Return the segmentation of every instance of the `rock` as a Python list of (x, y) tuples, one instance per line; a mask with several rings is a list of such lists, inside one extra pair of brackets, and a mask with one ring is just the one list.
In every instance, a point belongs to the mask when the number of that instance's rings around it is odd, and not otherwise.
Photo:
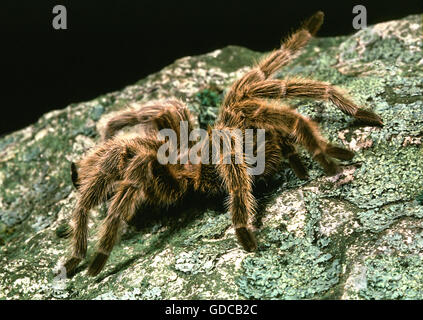
[[(277, 77), (297, 75), (330, 82), (346, 89), (357, 103), (373, 110), (383, 117), (385, 126), (381, 128), (359, 126), (329, 103), (307, 100), (291, 100), (300, 112), (318, 121), (325, 137), (334, 143), (346, 145), (356, 151), (356, 158), (344, 164), (344, 173), (328, 178), (306, 152), (301, 153), (311, 175), (308, 181), (299, 181), (285, 165), (270, 187), (257, 190), (259, 208), (256, 234), (260, 245), (256, 253), (245, 253), (236, 241), (228, 214), (219, 201), (189, 198), (186, 203), (167, 212), (149, 211), (126, 229), (103, 271), (95, 278), (89, 278), (83, 270), (68, 280), (63, 271), (54, 269), (68, 252), (67, 226), (76, 198), (70, 178), (70, 162), (80, 159), (87, 149), (100, 140), (99, 125), (108, 115), (133, 103), (143, 103), (153, 99), (175, 97), (183, 99), (199, 117), (199, 124), (204, 126), (214, 119), (217, 104), (232, 81), (250, 69), (251, 63), (263, 54), (239, 47), (230, 46), (205, 55), (184, 58), (122, 90), (45, 114), (36, 124), (0, 138), (0, 299), (318, 299), (423, 299), (423, 160), (423, 122), (422, 15), (413, 15), (400, 20), (377, 24), (349, 36), (314, 39), (299, 58), (280, 72)], [(106, 206), (102, 205), (91, 213), (89, 256), (92, 252), (97, 228), (106, 211)]]

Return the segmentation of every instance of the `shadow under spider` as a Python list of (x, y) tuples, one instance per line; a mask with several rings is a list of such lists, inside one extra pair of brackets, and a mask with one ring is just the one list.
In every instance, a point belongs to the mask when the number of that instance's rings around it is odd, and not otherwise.
[[(136, 213), (132, 219), (127, 223), (135, 228), (137, 232), (147, 231), (151, 232), (151, 228), (159, 225), (173, 231), (180, 230), (184, 228), (191, 222), (202, 215), (205, 211), (215, 211), (222, 214), (228, 212), (224, 205), (227, 194), (222, 193), (218, 195), (209, 196), (191, 191), (179, 203), (167, 208), (162, 208), (144, 204), (138, 208)], [(265, 180), (261, 178), (254, 182), (253, 194), (257, 201), (255, 225), (260, 225), (262, 216), (268, 203), (276, 196), (275, 192), (284, 182), (288, 182), (292, 179), (299, 180), (294, 175), (290, 176), (279, 174)], [(122, 239), (130, 239), (125, 237)]]

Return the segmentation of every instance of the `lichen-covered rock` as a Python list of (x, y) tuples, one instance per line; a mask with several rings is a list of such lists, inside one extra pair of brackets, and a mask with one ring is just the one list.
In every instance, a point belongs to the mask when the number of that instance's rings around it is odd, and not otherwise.
[[(103, 271), (95, 278), (88, 278), (83, 270), (67, 280), (61, 272), (55, 277), (54, 269), (68, 252), (68, 222), (76, 197), (70, 178), (70, 162), (78, 159), (99, 140), (99, 130), (109, 115), (135, 102), (146, 102), (155, 98), (177, 97), (183, 99), (198, 116), (200, 125), (205, 126), (214, 120), (217, 106), (230, 83), (246, 71), (262, 55), (244, 48), (231, 46), (202, 56), (184, 58), (133, 85), (90, 101), (71, 105), (64, 109), (48, 113), (32, 126), (0, 138), (0, 299), (246, 299), (250, 298), (263, 299), (423, 299), (423, 86), (422, 15), (413, 15), (403, 19), (379, 24), (360, 31), (352, 36), (314, 39), (303, 54), (276, 76), (300, 75), (330, 82), (348, 90), (355, 101), (372, 109), (383, 117), (384, 128), (357, 126), (354, 121), (328, 103), (309, 100), (291, 100), (300, 112), (319, 121), (324, 135), (332, 142), (345, 145), (356, 151), (356, 158), (344, 164), (344, 172), (328, 178), (306, 152), (302, 153), (310, 174), (309, 181), (299, 181), (286, 166), (268, 187), (257, 191), (260, 207), (257, 217), (258, 250), (254, 254), (243, 251), (235, 239), (228, 214), (218, 201), (190, 198), (184, 204), (165, 212), (140, 212), (137, 223), (127, 227)], [(96, 228), (106, 212), (106, 204), (92, 211), (89, 255), (94, 244)]]

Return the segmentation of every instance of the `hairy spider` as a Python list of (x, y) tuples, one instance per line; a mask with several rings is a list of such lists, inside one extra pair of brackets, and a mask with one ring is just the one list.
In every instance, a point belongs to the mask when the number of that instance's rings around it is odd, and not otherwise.
[[(158, 131), (165, 128), (174, 130), (179, 137), (182, 120), (186, 123), (190, 132), (194, 127), (190, 113), (184, 104), (178, 100), (154, 101), (137, 109), (127, 110), (110, 119), (107, 124), (103, 143), (76, 165), (72, 164), (72, 179), (80, 194), (72, 216), (72, 257), (64, 264), (69, 275), (86, 256), (88, 213), (90, 209), (110, 198), (107, 215), (101, 225), (97, 250), (88, 270), (89, 275), (95, 276), (102, 270), (118, 238), (120, 224), (130, 220), (140, 203), (166, 207), (182, 199), (189, 189), (208, 194), (223, 192), (228, 193), (228, 206), (237, 238), (245, 250), (254, 251), (257, 245), (251, 226), (251, 218), (255, 210), (255, 199), (252, 193), (253, 182), (260, 176), (250, 174), (247, 161), (224, 163), (188, 163), (162, 164), (158, 161), (158, 150), (164, 142), (158, 138)], [(240, 129), (244, 134), (246, 129), (265, 129), (265, 167), (260, 177), (269, 177), (276, 173), (283, 158), (287, 159), (296, 176), (301, 179), (307, 179), (307, 172), (296, 151), (296, 144), (304, 147), (329, 175), (337, 174), (338, 167), (334, 159), (349, 160), (355, 155), (349, 150), (328, 143), (320, 134), (317, 125), (288, 106), (281, 103), (280, 99), (303, 97), (330, 101), (345, 113), (371, 125), (382, 125), (381, 117), (372, 112), (359, 108), (338, 89), (328, 83), (308, 79), (290, 78), (283, 80), (271, 79), (274, 73), (295, 58), (323, 23), (323, 12), (318, 12), (303, 23), (302, 27), (285, 40), (279, 49), (274, 51), (233, 84), (224, 99), (214, 126), (208, 130), (209, 136), (212, 129)], [(139, 135), (131, 136), (114, 135), (123, 127), (143, 124)], [(246, 154), (231, 150), (230, 157), (240, 156), (243, 160)], [(179, 139), (176, 147), (181, 148)], [(188, 148), (194, 145), (190, 141)]]

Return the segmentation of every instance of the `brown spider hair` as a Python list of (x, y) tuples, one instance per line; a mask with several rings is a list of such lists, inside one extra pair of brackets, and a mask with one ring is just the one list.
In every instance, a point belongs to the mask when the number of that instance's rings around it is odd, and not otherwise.
[[(111, 251), (117, 240), (121, 223), (131, 219), (140, 203), (166, 207), (180, 201), (190, 187), (199, 192), (211, 194), (223, 191), (228, 194), (228, 205), (237, 237), (244, 250), (255, 251), (257, 244), (251, 226), (251, 218), (257, 206), (252, 191), (254, 182), (258, 177), (250, 174), (248, 162), (212, 163), (206, 164), (180, 163), (163, 165), (158, 162), (158, 150), (163, 143), (156, 135), (162, 129), (167, 128), (179, 133), (181, 121), (186, 121), (190, 131), (194, 128), (192, 118), (186, 106), (179, 100), (172, 100), (156, 101), (136, 109), (123, 111), (108, 121), (103, 143), (76, 165), (72, 165), (72, 179), (80, 194), (72, 216), (72, 256), (65, 264), (67, 273), (71, 274), (86, 255), (87, 247), (87, 229), (88, 213), (90, 209), (111, 197), (108, 211), (99, 232), (99, 242), (96, 254), (88, 270), (89, 275), (97, 275), (103, 268)], [(246, 129), (265, 129), (265, 167), (261, 177), (270, 177), (276, 173), (282, 160), (287, 159), (295, 174), (301, 179), (307, 179), (307, 171), (296, 151), (296, 145), (304, 147), (321, 166), (329, 176), (338, 172), (338, 165), (334, 159), (349, 160), (355, 155), (349, 150), (328, 143), (320, 134), (317, 124), (303, 116), (291, 107), (282, 103), (281, 99), (302, 97), (330, 101), (343, 112), (370, 125), (382, 125), (382, 119), (371, 111), (359, 108), (338, 89), (328, 83), (308, 79), (290, 78), (282, 80), (271, 79), (275, 72), (295, 58), (323, 23), (323, 12), (318, 12), (302, 24), (300, 28), (283, 42), (280, 48), (271, 53), (261, 61), (249, 72), (235, 82), (226, 95), (215, 123), (208, 131), (209, 135), (212, 129), (227, 130), (240, 129), (244, 134)], [(125, 127), (144, 124), (138, 136), (115, 136), (116, 132)], [(245, 160), (245, 154), (231, 148), (231, 160), (238, 156)], [(181, 148), (179, 139), (176, 147)]]

